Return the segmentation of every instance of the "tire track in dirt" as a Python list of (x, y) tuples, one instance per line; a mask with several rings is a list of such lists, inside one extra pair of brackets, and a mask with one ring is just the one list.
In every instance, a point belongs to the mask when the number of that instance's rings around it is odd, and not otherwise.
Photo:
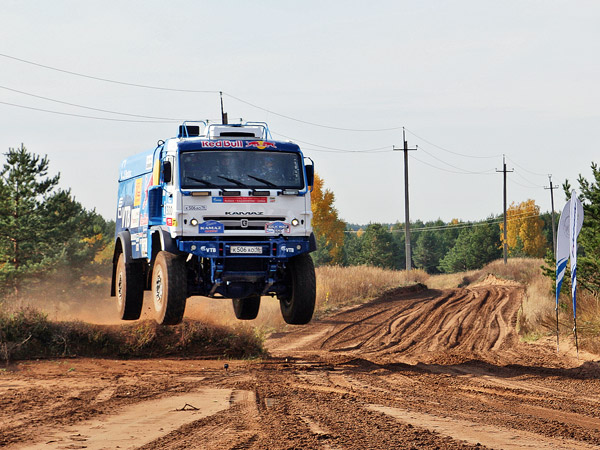
[(66, 366), (50, 362), (32, 362), (14, 371), (0, 374), (0, 428), (0, 445), (26, 449), (40, 433), (56, 429), (75, 430), (72, 445), (86, 445), (92, 436), (82, 425), (89, 420), (110, 424), (131, 406), (143, 407), (145, 402), (171, 399), (205, 389), (231, 392), (224, 409), (178, 427), (167, 429), (138, 449), (149, 450), (171, 450), (189, 448), (240, 450), (280, 450), (289, 449), (350, 450), (404, 448), (433, 449), (530, 448), (600, 448), (600, 369), (595, 361), (582, 362), (563, 354), (558, 358), (553, 345), (520, 343), (514, 328), (523, 289), (519, 287), (490, 281), (486, 284), (453, 290), (396, 290), (371, 303), (342, 312), (287, 333), (273, 334), (267, 343), (273, 357), (257, 361), (229, 361), (227, 371), (221, 361), (175, 360), (120, 361), (75, 359)]
[[(282, 345), (272, 339), (268, 346), (276, 356), (287, 350), (311, 350), (350, 354), (357, 353), (365, 356), (415, 362), (433, 362), (437, 356), (447, 356), (449, 351), (455, 355), (463, 354), (466, 358), (483, 357), (493, 352), (497, 358), (501, 350), (511, 351), (518, 341), (514, 326), (520, 302), (521, 289), (509, 286), (487, 286), (446, 291), (426, 290), (411, 298), (389, 296), (385, 299), (344, 312), (292, 335), (299, 345), (293, 346), (293, 339)], [(310, 346), (303, 345), (311, 340)], [(328, 333), (322, 332), (326, 326)]]
[[(291, 359), (312, 357), (312, 361), (328, 362), (337, 368), (350, 366), (354, 369), (326, 377), (300, 377), (299, 382), (293, 384), (296, 388), (341, 395), (355, 395), (401, 422), (434, 430), (458, 441), (465, 440), (472, 444), (480, 443), (492, 447), (525, 448), (543, 448), (592, 448), (600, 445), (600, 405), (597, 400), (600, 393), (600, 366), (596, 363), (581, 363), (569, 355), (557, 356), (553, 346), (521, 343), (515, 328), (524, 288), (514, 283), (502, 283), (490, 276), (482, 284), (466, 288), (441, 291), (425, 289), (419, 292), (396, 291), (377, 301), (348, 310), (283, 337), (285, 350), (280, 350), (278, 338), (268, 341), (268, 347), (275, 356)], [(322, 327), (327, 327), (329, 333), (321, 333)], [(298, 338), (299, 345), (294, 347), (293, 342)]]

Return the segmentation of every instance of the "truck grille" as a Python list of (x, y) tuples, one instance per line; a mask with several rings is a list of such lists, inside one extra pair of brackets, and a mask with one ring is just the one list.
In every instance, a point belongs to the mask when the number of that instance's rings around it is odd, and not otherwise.
[(246, 217), (230, 216), (203, 216), (204, 221), (211, 220), (217, 221), (223, 224), (226, 231), (231, 230), (264, 230), (266, 224), (271, 222), (280, 221), (285, 221), (286, 218), (281, 216), (261, 216), (257, 217), (253, 216)]

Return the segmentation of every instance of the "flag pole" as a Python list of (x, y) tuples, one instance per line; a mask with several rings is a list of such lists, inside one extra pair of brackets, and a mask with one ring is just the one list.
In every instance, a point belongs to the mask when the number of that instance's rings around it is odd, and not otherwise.
[(556, 329), (557, 347), (557, 355), (559, 352), (559, 320), (558, 301), (555, 307), (556, 315)]
[(579, 360), (578, 338), (577, 333), (576, 310), (577, 272), (577, 252), (578, 254), (577, 238), (582, 227), (583, 221), (583, 210), (581, 202), (577, 197), (574, 189), (571, 194), (570, 217), (570, 238), (571, 242), (570, 247), (571, 271), (571, 286), (573, 306), (573, 320), (574, 326), (573, 330), (574, 334), (577, 354)]
[(574, 314), (574, 328), (573, 328), (575, 340), (577, 356), (578, 361), (579, 360), (579, 356), (578, 343), (577, 328), (576, 317)]

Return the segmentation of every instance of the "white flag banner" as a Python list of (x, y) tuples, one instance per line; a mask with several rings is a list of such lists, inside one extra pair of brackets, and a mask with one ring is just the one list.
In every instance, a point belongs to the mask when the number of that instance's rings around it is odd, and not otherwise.
[(556, 252), (555, 256), (556, 262), (556, 313), (557, 353), (559, 350), (559, 296), (566, 269), (567, 263), (570, 257), (571, 281), (572, 291), (574, 331), (577, 354), (579, 354), (578, 349), (576, 313), (576, 291), (577, 281), (576, 277), (577, 269), (577, 239), (583, 224), (583, 207), (581, 202), (577, 197), (576, 192), (572, 190), (570, 200), (565, 204), (558, 224)]
[(571, 199), (565, 205), (561, 214), (559, 221), (557, 233), (557, 238), (556, 253), (555, 257), (556, 261), (556, 308), (558, 311), (559, 300), (559, 296), (570, 253), (570, 231)]
[(570, 255), (571, 265), (570, 263), (571, 273), (573, 310), (574, 318), (576, 318), (576, 289), (577, 283), (576, 279), (577, 263), (577, 238), (581, 230), (583, 222), (583, 209), (581, 201), (577, 197), (574, 190), (571, 195), (570, 206)]

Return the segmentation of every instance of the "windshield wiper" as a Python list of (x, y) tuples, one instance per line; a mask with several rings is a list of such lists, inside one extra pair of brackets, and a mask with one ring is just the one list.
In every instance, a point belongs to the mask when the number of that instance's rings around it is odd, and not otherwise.
[(240, 187), (248, 188), (249, 187), (245, 184), (239, 181), (232, 178), (227, 177), (218, 175), (218, 177), (230, 182)]
[(277, 187), (277, 185), (267, 180), (251, 175), (248, 174), (247, 176), (257, 181), (261, 182), (270, 187)]
[(212, 187), (215, 188), (218, 187), (214, 184), (205, 180), (198, 178), (193, 177), (188, 175), (186, 175), (186, 178), (203, 184), (208, 187)]

